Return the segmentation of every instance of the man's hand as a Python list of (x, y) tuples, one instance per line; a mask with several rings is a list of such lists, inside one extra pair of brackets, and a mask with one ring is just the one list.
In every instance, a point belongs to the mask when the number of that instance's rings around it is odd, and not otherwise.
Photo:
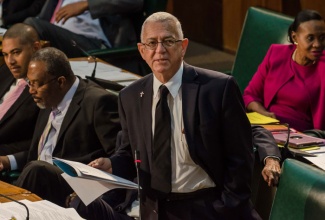
[(265, 165), (262, 171), (262, 175), (264, 179), (268, 184), (268, 186), (276, 186), (278, 183), (281, 171), (280, 164), (279, 160), (275, 158), (270, 157), (266, 159), (265, 164)]
[(88, 165), (93, 167), (107, 172), (112, 173), (112, 167), (111, 162), (109, 158), (99, 158), (89, 163)]
[(5, 170), (7, 170), (11, 168), (9, 158), (6, 156), (0, 156), (0, 171)]
[(72, 3), (60, 8), (57, 12), (55, 16), (55, 20), (56, 22), (60, 22), (62, 19), (62, 24), (64, 24), (69, 18), (77, 16), (81, 14), (85, 11), (88, 10), (88, 1), (82, 1), (80, 2)]

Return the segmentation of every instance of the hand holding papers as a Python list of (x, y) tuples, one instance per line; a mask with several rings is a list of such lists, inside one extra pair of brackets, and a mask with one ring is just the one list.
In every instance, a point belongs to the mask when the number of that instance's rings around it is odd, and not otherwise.
[(57, 158), (53, 158), (53, 163), (59, 167), (64, 172), (62, 175), (63, 177), (78, 195), (85, 205), (87, 205), (104, 193), (112, 189), (118, 188), (137, 189), (137, 184), (130, 181), (122, 178), (100, 170), (84, 164), (77, 162), (70, 161)]

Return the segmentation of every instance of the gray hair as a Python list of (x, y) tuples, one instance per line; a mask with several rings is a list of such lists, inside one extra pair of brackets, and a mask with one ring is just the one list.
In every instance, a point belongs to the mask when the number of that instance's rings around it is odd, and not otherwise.
[(71, 68), (70, 63), (66, 55), (61, 51), (55, 48), (51, 47), (47, 47), (37, 51), (32, 55), (31, 60), (30, 62), (35, 61), (37, 61), (44, 62), (46, 66), (46, 70), (48, 74), (57, 77), (64, 76), (67, 78), (74, 76), (73, 72)]
[(34, 42), (39, 41), (39, 37), (37, 32), (32, 26), (22, 23), (17, 23), (9, 28), (5, 33), (3, 37), (3, 40), (8, 39), (19, 38), (21, 44), (24, 45), (32, 45)]
[(174, 16), (172, 14), (165, 12), (156, 12), (149, 16), (144, 22), (142, 26), (141, 33), (141, 41), (143, 42), (144, 39), (143, 38), (144, 28), (146, 24), (150, 22), (154, 22), (169, 23), (169, 25), (176, 28), (176, 34), (179, 36), (176, 36), (180, 39), (183, 39), (184, 37), (180, 21)]

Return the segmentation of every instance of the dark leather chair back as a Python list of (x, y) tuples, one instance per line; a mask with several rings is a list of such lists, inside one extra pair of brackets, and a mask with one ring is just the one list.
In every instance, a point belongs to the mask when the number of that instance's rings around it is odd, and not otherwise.
[(279, 183), (273, 203), (270, 216), (270, 220), (320, 220), (325, 218), (325, 171), (312, 166), (293, 159), (286, 159), (283, 164)]
[(247, 12), (242, 31), (237, 52), (231, 74), (234, 76), (238, 83), (241, 91), (245, 89), (252, 77), (256, 71), (258, 66), (262, 61), (270, 45), (276, 43), (289, 43), (287, 36), (288, 27), (293, 22), (293, 18), (276, 12), (265, 9), (254, 7), (250, 7)]

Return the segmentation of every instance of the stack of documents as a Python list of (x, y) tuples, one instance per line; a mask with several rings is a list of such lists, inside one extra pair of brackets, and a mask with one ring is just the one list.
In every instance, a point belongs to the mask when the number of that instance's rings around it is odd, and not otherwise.
[[(39, 201), (35, 202), (32, 202), (28, 200), (20, 200), (19, 202), (23, 203), (28, 207), (29, 213), (29, 220), (38, 220), (42, 219), (51, 220), (58, 220), (56, 219), (65, 220), (83, 220), (77, 213), (75, 209), (71, 208), (66, 209), (59, 206), (46, 200)], [(21, 220), (26, 219), (27, 213), (26, 208), (22, 205), (15, 202), (8, 202), (6, 203), (0, 203), (0, 220), (4, 220), (13, 219)]]
[[(130, 73), (125, 71), (120, 68), (114, 66), (107, 63), (99, 62), (97, 62), (97, 64), (95, 78), (112, 81), (124, 86), (126, 86), (130, 84), (141, 77), (135, 74)], [(87, 75), (88, 76), (91, 76), (92, 73), (94, 68), (95, 63), (94, 62), (82, 61), (70, 61), (70, 64), (73, 71), (75, 75), (77, 75), (85, 79)]]

